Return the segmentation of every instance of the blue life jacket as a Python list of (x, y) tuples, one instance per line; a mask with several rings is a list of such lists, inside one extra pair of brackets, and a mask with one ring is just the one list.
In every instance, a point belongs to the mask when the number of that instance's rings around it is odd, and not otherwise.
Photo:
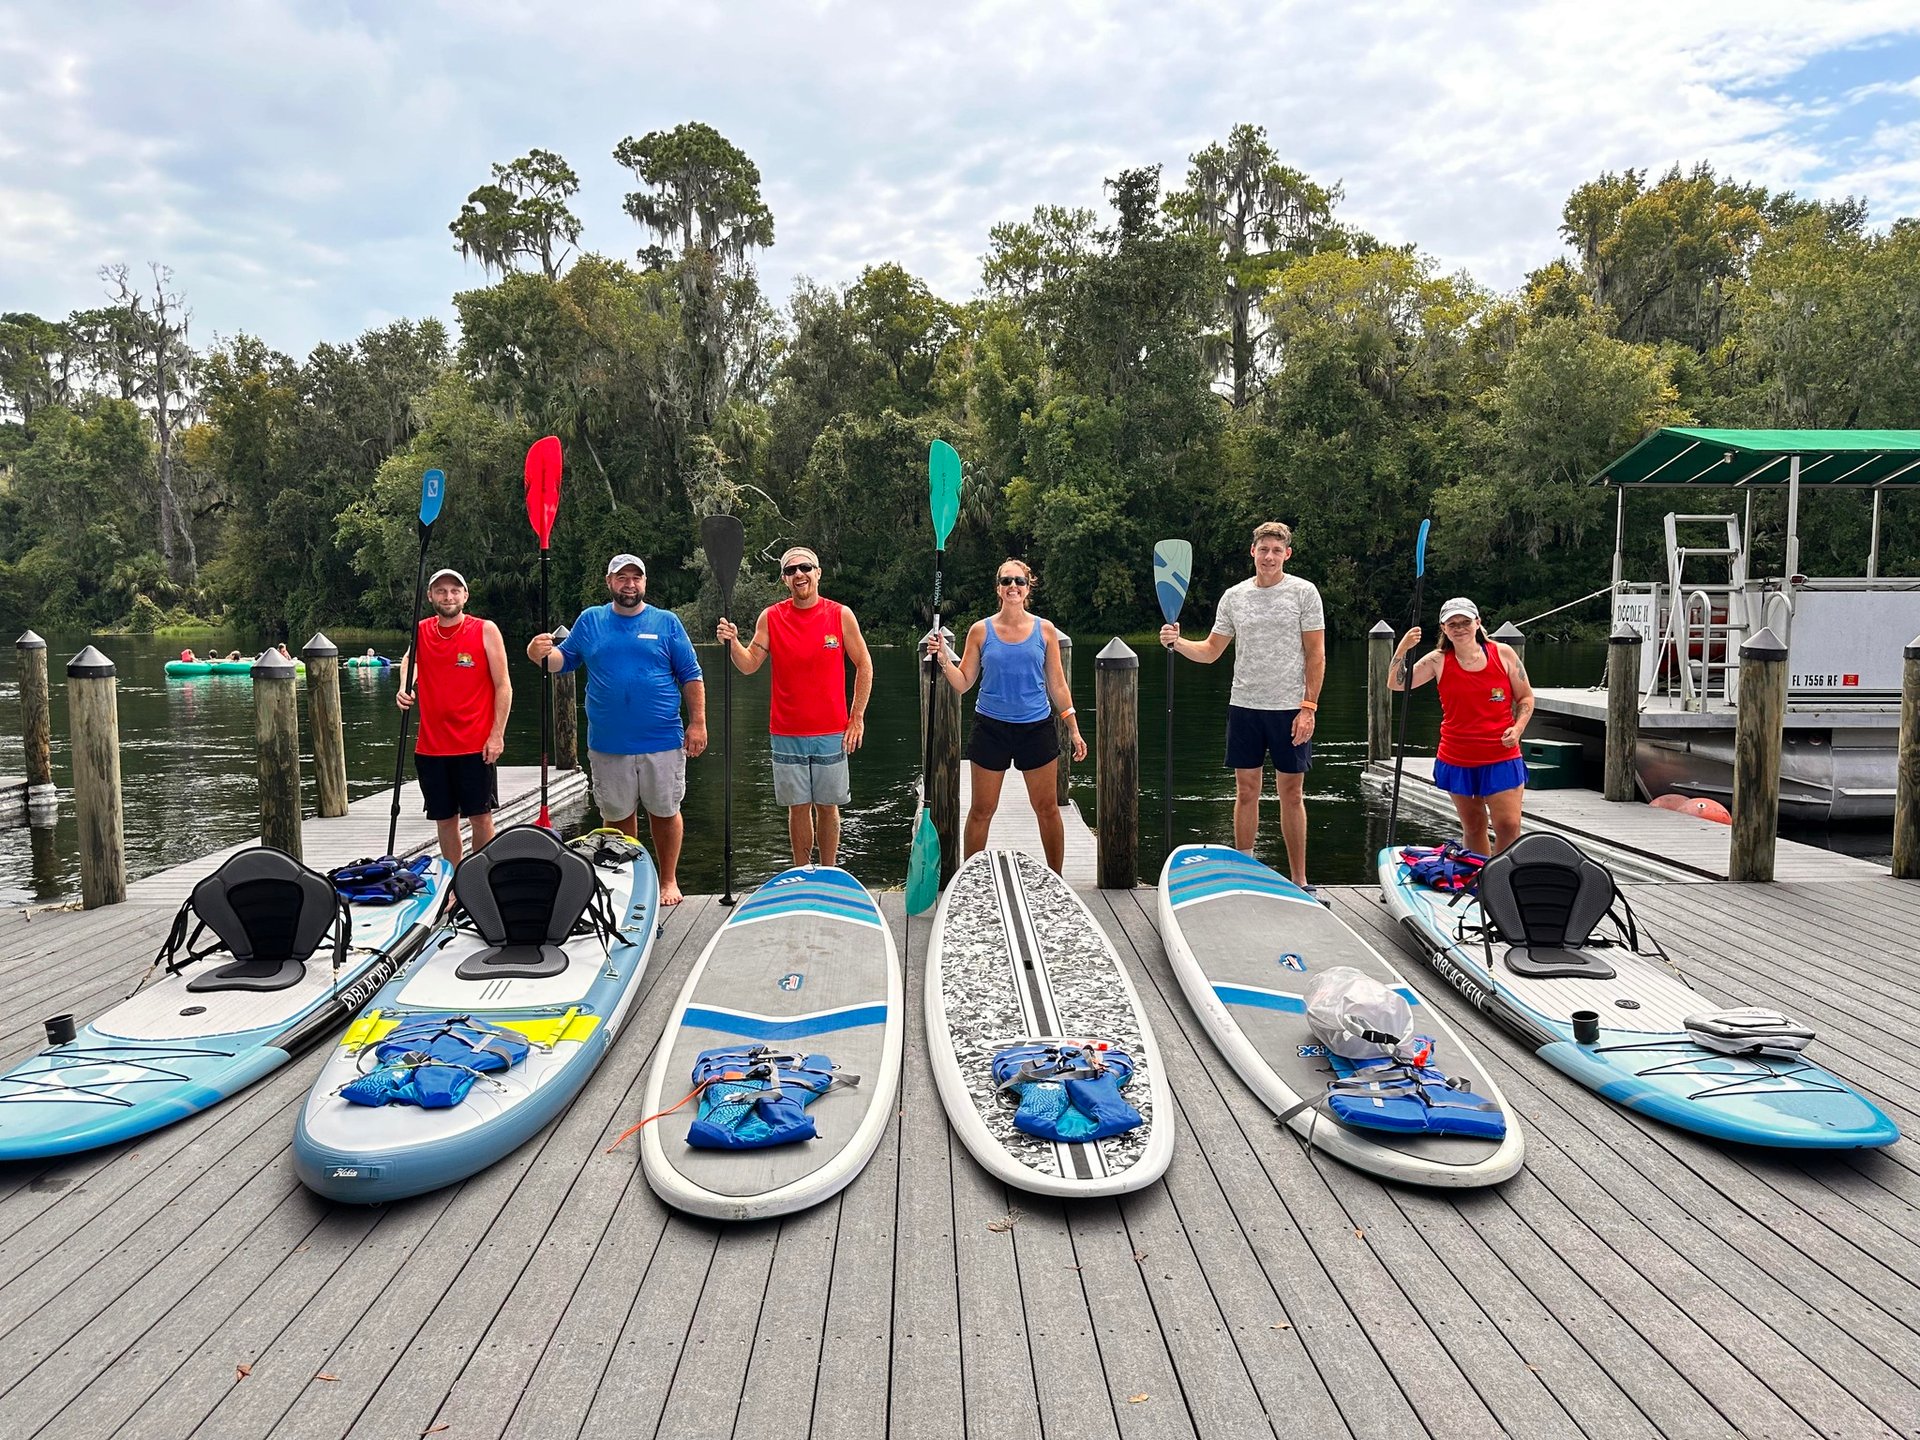
[(1120, 1092), (1133, 1075), (1133, 1061), (1124, 1051), (1100, 1041), (1062, 1042), (1025, 1041), (1002, 1048), (993, 1056), (992, 1071), (996, 1087), (1020, 1097), (1013, 1125), (1024, 1133), (1061, 1143), (1084, 1143), (1124, 1133), (1145, 1123), (1142, 1115)]
[(1409, 877), (1414, 883), (1445, 892), (1454, 893), (1473, 888), (1488, 857), (1469, 850), (1455, 842), (1448, 841), (1436, 847), (1404, 847), (1399, 856), (1409, 867)]
[(339, 895), (351, 904), (388, 905), (399, 903), (426, 888), (426, 877), (432, 865), (431, 856), (420, 856), (408, 863), (388, 856), (375, 859), (361, 859), (328, 872), (327, 878)]
[(699, 1115), (690, 1125), (687, 1142), (697, 1148), (742, 1150), (796, 1143), (817, 1137), (817, 1129), (805, 1108), (836, 1083), (857, 1084), (858, 1077), (841, 1075), (828, 1055), (780, 1053), (763, 1044), (724, 1046), (700, 1052), (691, 1074), (699, 1100)]
[(395, 1027), (372, 1049), (377, 1067), (341, 1089), (340, 1095), (351, 1103), (378, 1108), (391, 1103), (408, 1104), (430, 1109), (449, 1108), (462, 1102), (480, 1074), (502, 1072), (525, 1059), (531, 1048), (529, 1040), (517, 1033), (463, 1015), (418, 1016)]

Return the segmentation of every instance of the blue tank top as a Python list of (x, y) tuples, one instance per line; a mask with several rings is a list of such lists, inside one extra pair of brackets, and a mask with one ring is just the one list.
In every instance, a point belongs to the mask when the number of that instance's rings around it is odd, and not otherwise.
[(1043, 622), (1035, 617), (1029, 638), (1015, 645), (999, 640), (991, 619), (986, 621), (981, 660), (980, 684), (975, 713), (1009, 723), (1028, 724), (1049, 718), (1052, 710), (1045, 683), (1046, 647)]

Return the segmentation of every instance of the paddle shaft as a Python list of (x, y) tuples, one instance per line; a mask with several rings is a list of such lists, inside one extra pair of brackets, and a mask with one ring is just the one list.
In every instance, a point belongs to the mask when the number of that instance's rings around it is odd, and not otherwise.
[(403, 683), (410, 687), (413, 698), (412, 705), (402, 710), (402, 720), (397, 748), (388, 836), (384, 855), (394, 855), (401, 804), (401, 790), (404, 783), (404, 758), (412, 716), (420, 701), (418, 656), (416, 652), (420, 611), (424, 602), (426, 558), (432, 525), (424, 523), (420, 525), (420, 540), (416, 571), (416, 585), (412, 607), (407, 618), (408, 643), (401, 660)]
[[(927, 688), (923, 746), (923, 786), (922, 809), (930, 808), (933, 713), (936, 693), (934, 686), (939, 677), (941, 662), (939, 658), (929, 655), (930, 668)], [(943, 586), (944, 547), (936, 547), (936, 554), (932, 633), (937, 642), (943, 646), (941, 609)]]
[(1169, 647), (1166, 652), (1165, 745), (1163, 796), (1163, 857), (1172, 853), (1172, 823), (1174, 776), (1174, 714), (1175, 652)]
[[(1412, 659), (1410, 651), (1400, 658), (1402, 697), (1397, 737), (1394, 774), (1386, 836), (1386, 849), (1393, 849), (1406, 748), (1409, 718), (1413, 694), (1411, 682)], [(1416, 580), (1413, 601), (1413, 624), (1417, 625), (1420, 617), (1424, 583), (1424, 564)]]
[[(738, 641), (730, 641), (723, 659), (723, 701), (722, 710), (723, 734), (723, 893), (720, 904), (731, 907), (735, 902), (732, 890), (733, 835), (732, 828), (733, 773), (731, 736), (732, 732), (732, 645)], [(732, 583), (730, 579), (723, 584), (722, 605), (723, 617), (731, 618)]]

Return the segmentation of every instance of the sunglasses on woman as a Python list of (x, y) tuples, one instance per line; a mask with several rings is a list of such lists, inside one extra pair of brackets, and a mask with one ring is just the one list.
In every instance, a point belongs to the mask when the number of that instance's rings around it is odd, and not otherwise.
[(801, 562), (785, 565), (782, 570), (783, 576), (791, 576), (795, 574), (810, 574), (817, 568), (810, 563)]
[(1026, 587), (1030, 583), (1028, 577), (1016, 575), (998, 576), (998, 584), (1003, 587)]

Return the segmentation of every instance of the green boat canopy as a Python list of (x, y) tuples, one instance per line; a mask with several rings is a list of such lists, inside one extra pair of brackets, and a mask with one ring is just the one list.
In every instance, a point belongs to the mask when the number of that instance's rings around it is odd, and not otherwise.
[(1626, 486), (1711, 488), (1786, 485), (1792, 458), (1799, 456), (1799, 482), (1806, 486), (1862, 488), (1920, 486), (1920, 430), (1743, 430), (1670, 427), (1656, 431), (1602, 470), (1590, 483)]

